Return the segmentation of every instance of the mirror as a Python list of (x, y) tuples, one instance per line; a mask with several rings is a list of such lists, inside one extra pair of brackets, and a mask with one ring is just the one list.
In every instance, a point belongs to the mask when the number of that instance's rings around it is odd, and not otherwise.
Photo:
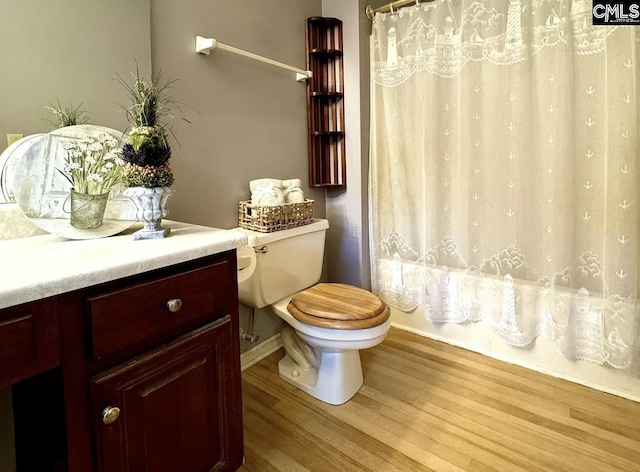
[(0, 17), (0, 42), (3, 46), (3, 65), (0, 74), (0, 153), (8, 147), (7, 134), (21, 134), (25, 136), (51, 131), (53, 125), (47, 120), (55, 118), (44, 107), (49, 105), (80, 106), (89, 115), (89, 123), (124, 131), (128, 125), (120, 104), (127, 104), (128, 97), (121, 84), (114, 80), (118, 74), (127, 80), (137, 64), (141, 76), (149, 76), (151, 68), (150, 31), (150, 0), (111, 0), (107, 1), (59, 0), (53, 2), (38, 0), (0, 0), (3, 13)]
[[(79, 125), (65, 127), (37, 136), (23, 154), (17, 164), (13, 187), (18, 205), (25, 215), (35, 224), (49, 233), (69, 239), (90, 239), (106, 237), (119, 233), (130, 226), (137, 220), (135, 208), (129, 199), (122, 195), (122, 186), (102, 187), (100, 192), (108, 197), (103, 198), (83, 193), (74, 195), (81, 197), (80, 202), (74, 207), (74, 196), (69, 193), (73, 184), (58, 171), (65, 167), (67, 156), (66, 144), (86, 140), (93, 144), (84, 148), (87, 156), (95, 157), (101, 154), (87, 150), (93, 146), (103, 147), (110, 137), (114, 139), (113, 148), (121, 148), (122, 132), (107, 127), (92, 125)], [(101, 209), (100, 216), (96, 216), (95, 209)], [(74, 161), (79, 164), (79, 158)]]

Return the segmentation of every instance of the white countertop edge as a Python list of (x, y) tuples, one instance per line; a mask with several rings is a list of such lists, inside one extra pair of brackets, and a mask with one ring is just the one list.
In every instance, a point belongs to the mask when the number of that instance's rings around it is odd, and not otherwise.
[(163, 239), (133, 241), (132, 233), (140, 227), (136, 226), (118, 235), (106, 238), (86, 240), (70, 240), (49, 234), (10, 240), (0, 241), (0, 309), (33, 301), (180, 263), (237, 248), (247, 244), (247, 236), (240, 231), (219, 229), (165, 220), (162, 224), (171, 228), (171, 234)]

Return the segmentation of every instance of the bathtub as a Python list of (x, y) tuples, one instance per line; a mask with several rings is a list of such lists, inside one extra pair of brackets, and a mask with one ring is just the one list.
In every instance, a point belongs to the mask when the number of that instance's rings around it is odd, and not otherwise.
[[(630, 346), (638, 346), (640, 342), (629, 339), (631, 328), (622, 332), (606, 324), (604, 312), (611, 309), (612, 301), (608, 299), (608, 306), (600, 294), (560, 287), (545, 288), (528, 281), (505, 277), (474, 274), (441, 266), (431, 266), (395, 258), (377, 260), (377, 269), (374, 274), (374, 286), (379, 294), (391, 307), (391, 322), (392, 326), (514, 364), (636, 401), (640, 401), (640, 373), (632, 369), (638, 369), (638, 361), (632, 366), (634, 356), (639, 356)], [(629, 320), (637, 320), (638, 306), (627, 303), (620, 313)]]

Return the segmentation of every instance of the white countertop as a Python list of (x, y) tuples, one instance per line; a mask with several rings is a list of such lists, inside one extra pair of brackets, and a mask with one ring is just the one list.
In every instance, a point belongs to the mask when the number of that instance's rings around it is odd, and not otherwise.
[(64, 293), (78, 289), (160, 268), (236, 248), (247, 244), (247, 236), (240, 231), (211, 228), (166, 220), (162, 224), (171, 228), (171, 234), (163, 239), (133, 240), (132, 233), (140, 227), (135, 226), (118, 235), (100, 239), (82, 240), (71, 240), (48, 234), (0, 241), (0, 309)]

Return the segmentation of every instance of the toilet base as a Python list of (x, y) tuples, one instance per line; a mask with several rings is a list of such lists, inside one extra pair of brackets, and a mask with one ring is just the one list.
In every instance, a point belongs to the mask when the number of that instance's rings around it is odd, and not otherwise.
[(319, 367), (311, 367), (303, 370), (287, 353), (278, 363), (280, 378), (316, 398), (328, 404), (337, 405), (343, 404), (354, 396), (363, 384), (363, 374), (358, 350), (350, 350), (346, 351), (326, 351), (321, 353)]

